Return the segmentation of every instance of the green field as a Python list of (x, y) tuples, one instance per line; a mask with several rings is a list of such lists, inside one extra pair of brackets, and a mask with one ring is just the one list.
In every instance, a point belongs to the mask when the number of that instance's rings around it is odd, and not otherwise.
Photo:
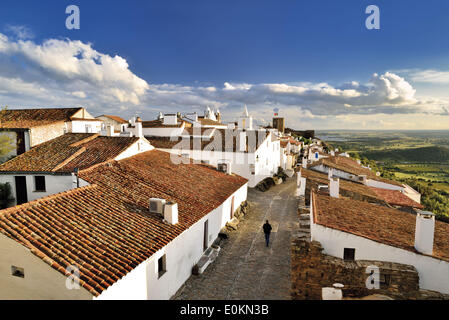
[(381, 172), (382, 176), (404, 182), (419, 190), (422, 194), (422, 203), (426, 209), (435, 213), (440, 220), (449, 221), (449, 131), (326, 131), (319, 131), (315, 134), (325, 142), (330, 149), (336, 148), (348, 152), (353, 156), (361, 159), (363, 163), (370, 164), (372, 168)]

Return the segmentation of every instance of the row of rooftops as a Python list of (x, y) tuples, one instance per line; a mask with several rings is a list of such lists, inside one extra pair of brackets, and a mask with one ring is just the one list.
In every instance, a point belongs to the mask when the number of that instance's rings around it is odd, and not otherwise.
[[(8, 209), (0, 211), (0, 232), (23, 245), (53, 268), (65, 275), (68, 265), (76, 265), (80, 271), (80, 285), (96, 296), (163, 247), (204, 216), (219, 206), (234, 193), (246, 184), (247, 180), (239, 176), (221, 173), (211, 166), (195, 164), (172, 164), (169, 153), (153, 150), (119, 161), (110, 160), (79, 171), (78, 176), (91, 185), (47, 197)], [(159, 198), (178, 203), (179, 223), (172, 225), (165, 223), (160, 215), (149, 213), (149, 198)]]
[[(428, 255), (444, 261), (449, 261), (449, 224), (441, 221), (435, 221), (433, 248), (432, 254), (417, 252), (415, 235), (417, 222), (417, 214), (423, 214), (424, 206), (412, 199), (400, 190), (369, 186), (362, 183), (333, 176), (333, 170), (326, 173), (316, 171), (317, 166), (323, 165), (329, 168), (338, 170), (358, 176), (364, 175), (371, 179), (395, 186), (408, 187), (399, 182), (380, 177), (368, 168), (362, 167), (360, 163), (344, 154), (338, 155), (324, 154), (326, 156), (300, 169), (298, 174), (307, 180), (306, 187), (311, 197), (312, 217), (314, 223), (333, 229), (345, 232), (384, 244), (416, 253)], [(334, 191), (330, 191), (336, 185), (338, 197), (332, 196)], [(318, 152), (312, 145), (313, 152)], [(335, 180), (336, 184), (332, 184), (331, 180)]]

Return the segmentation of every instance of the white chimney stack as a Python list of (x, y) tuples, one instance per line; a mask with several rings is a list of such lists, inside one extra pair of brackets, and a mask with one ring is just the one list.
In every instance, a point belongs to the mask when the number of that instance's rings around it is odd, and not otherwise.
[(333, 176), (333, 168), (329, 168), (328, 175), (328, 179), (331, 180)]
[(135, 124), (136, 132), (136, 137), (140, 137), (139, 138), (143, 137), (143, 129), (142, 122), (139, 117), (139, 119), (138, 119)]
[(329, 188), (330, 196), (335, 198), (339, 198), (339, 178), (332, 178), (330, 179)]
[(303, 168), (307, 168), (307, 160), (304, 156), (302, 159), (302, 166)]
[(435, 228), (435, 216), (433, 213), (426, 211), (418, 211), (416, 217), (415, 242), (415, 249), (419, 252), (431, 255), (433, 252), (434, 232)]
[(239, 150), (240, 152), (244, 152), (246, 151), (247, 143), (246, 144), (247, 137), (246, 132), (240, 132), (239, 135)]
[(164, 207), (164, 220), (168, 223), (174, 225), (178, 223), (178, 204), (173, 202), (167, 202)]
[(301, 186), (300, 185), (302, 174), (300, 169), (297, 173), (297, 186)]
[(130, 122), (131, 126), (135, 126), (136, 121), (136, 117), (134, 115), (130, 120)]

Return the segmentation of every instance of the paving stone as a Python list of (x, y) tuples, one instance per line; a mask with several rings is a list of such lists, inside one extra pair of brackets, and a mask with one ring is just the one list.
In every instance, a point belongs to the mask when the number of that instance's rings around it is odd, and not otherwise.
[[(291, 269), (290, 260), (290, 247), (293, 234), (297, 235), (299, 226), (298, 215), (298, 198), (294, 196), (296, 185), (296, 179), (292, 178), (280, 185), (273, 186), (270, 190), (263, 192), (253, 189), (248, 190), (248, 200), (252, 205), (245, 216), (245, 220), (239, 223), (238, 229), (229, 233), (229, 239), (225, 240), (218, 256), (200, 276), (192, 276), (173, 298), (181, 300), (195, 300), (199, 299), (212, 300), (224, 299), (239, 300), (245, 299), (254, 300), (266, 299), (275, 300), (289, 300), (291, 284), (290, 273)], [(269, 248), (266, 247), (262, 226), (268, 218), (273, 228)]]

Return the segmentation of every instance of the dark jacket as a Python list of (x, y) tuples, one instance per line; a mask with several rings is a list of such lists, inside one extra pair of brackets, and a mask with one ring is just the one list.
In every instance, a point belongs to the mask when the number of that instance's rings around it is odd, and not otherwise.
[(265, 223), (263, 226), (264, 233), (266, 234), (270, 234), (272, 229), (271, 225), (269, 223)]

